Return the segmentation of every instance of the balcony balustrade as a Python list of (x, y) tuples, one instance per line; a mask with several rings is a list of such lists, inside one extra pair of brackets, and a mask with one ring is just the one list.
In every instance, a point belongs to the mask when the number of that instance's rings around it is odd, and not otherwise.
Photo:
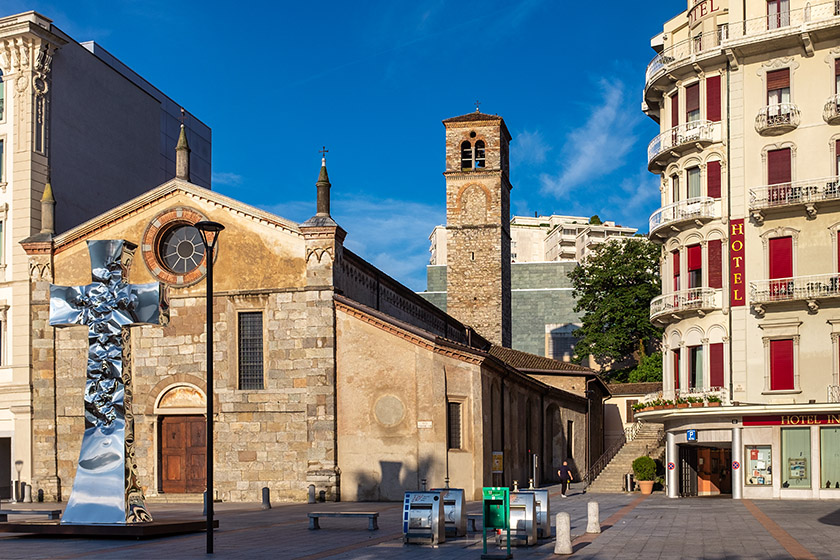
[(765, 220), (765, 213), (769, 210), (799, 206), (803, 206), (810, 218), (816, 216), (819, 202), (823, 202), (840, 200), (840, 176), (829, 177), (763, 186), (750, 189), (750, 211), (753, 218), (760, 224)]
[(656, 167), (671, 157), (678, 157), (685, 149), (696, 148), (701, 149), (705, 143), (721, 142), (721, 123), (703, 120), (699, 120), (682, 124), (662, 132), (649, 143), (648, 150), (648, 169), (656, 173)]
[(750, 302), (759, 315), (763, 315), (767, 304), (796, 301), (805, 301), (812, 312), (816, 312), (819, 307), (819, 301), (834, 298), (840, 297), (840, 273), (826, 274), (762, 280), (750, 283)]
[(834, 19), (840, 16), (840, 1), (831, 1), (796, 9), (723, 24), (720, 28), (674, 44), (666, 48), (652, 59), (647, 67), (645, 89), (649, 88), (652, 83), (678, 67), (695, 62), (707, 54), (714, 55), (728, 49), (736, 49), (754, 42), (782, 39), (790, 42), (794, 40), (804, 46), (809, 56), (813, 54), (812, 39), (808, 33), (835, 24)]
[(832, 125), (840, 124), (840, 94), (836, 94), (828, 98), (823, 109), (823, 118), (826, 123)]
[(836, 385), (829, 385), (827, 388), (827, 403), (840, 403), (840, 386)]
[(709, 311), (721, 308), (722, 302), (721, 291), (715, 288), (699, 287), (674, 292), (656, 297), (650, 303), (650, 321), (667, 323), (670, 317), (677, 320), (688, 314), (698, 314), (702, 316)]
[(716, 199), (707, 197), (695, 197), (665, 206), (653, 213), (649, 219), (649, 230), (652, 240), (654, 235), (661, 238), (667, 236), (664, 228), (668, 227), (671, 231), (679, 231), (679, 226), (688, 222), (702, 225), (703, 221), (713, 219), (720, 216), (719, 204)]
[(799, 126), (801, 119), (800, 112), (797, 106), (792, 103), (780, 103), (769, 105), (761, 108), (755, 120), (755, 130), (763, 136), (777, 136), (791, 131)]

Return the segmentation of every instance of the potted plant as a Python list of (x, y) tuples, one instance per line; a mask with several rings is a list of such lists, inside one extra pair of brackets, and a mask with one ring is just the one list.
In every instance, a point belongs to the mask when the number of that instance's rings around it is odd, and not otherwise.
[(640, 487), (642, 495), (648, 495), (652, 493), (654, 482), (656, 478), (656, 464), (654, 460), (647, 456), (641, 456), (633, 461), (632, 466), (635, 478)]
[(680, 397), (675, 398), (676, 407), (679, 408), (687, 408), (689, 405), (688, 401)]
[(700, 398), (690, 396), (686, 398), (686, 400), (690, 405), (692, 407), (702, 407), (704, 404), (703, 400)]
[(721, 400), (719, 396), (713, 395), (708, 395), (707, 398), (707, 405), (711, 407), (714, 407), (721, 406)]

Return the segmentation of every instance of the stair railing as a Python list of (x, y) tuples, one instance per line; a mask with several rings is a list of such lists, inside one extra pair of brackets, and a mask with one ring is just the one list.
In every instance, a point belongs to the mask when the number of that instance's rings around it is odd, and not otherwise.
[(624, 429), (624, 437), (618, 440), (599, 457), (587, 471), (582, 480), (584, 484), (584, 490), (589, 487), (626, 443), (635, 439), (641, 429), (643, 422), (637, 420), (633, 425)]

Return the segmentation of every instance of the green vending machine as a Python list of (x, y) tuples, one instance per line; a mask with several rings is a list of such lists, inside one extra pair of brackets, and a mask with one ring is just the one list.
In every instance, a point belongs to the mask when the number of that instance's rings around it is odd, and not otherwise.
[[(483, 487), (483, 550), (482, 559), (505, 559), (512, 558), (510, 542), (510, 501), (509, 488), (505, 487)], [(487, 553), (487, 533), (488, 529), (492, 530), (494, 535), (498, 529), (506, 531), (506, 553), (502, 555), (497, 554), (495, 555)]]

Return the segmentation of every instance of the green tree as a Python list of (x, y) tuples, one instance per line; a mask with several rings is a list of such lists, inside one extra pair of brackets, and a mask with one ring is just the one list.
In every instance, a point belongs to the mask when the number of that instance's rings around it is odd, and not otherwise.
[(648, 355), (642, 356), (637, 367), (629, 372), (628, 381), (632, 383), (655, 382), (662, 382), (662, 361), (663, 357), (661, 352), (657, 351)]
[(597, 214), (595, 215), (594, 215), (590, 218), (589, 223), (591, 225), (600, 225), (603, 223)]
[(656, 347), (663, 331), (650, 324), (650, 301), (660, 293), (659, 264), (660, 249), (644, 238), (632, 237), (608, 242), (597, 246), (584, 262), (569, 274), (577, 301), (575, 311), (583, 312), (582, 327), (574, 332), (579, 339), (576, 346), (577, 359), (581, 361), (590, 355), (602, 366), (628, 358), (639, 352), (639, 359), (644, 358), (648, 348)]

